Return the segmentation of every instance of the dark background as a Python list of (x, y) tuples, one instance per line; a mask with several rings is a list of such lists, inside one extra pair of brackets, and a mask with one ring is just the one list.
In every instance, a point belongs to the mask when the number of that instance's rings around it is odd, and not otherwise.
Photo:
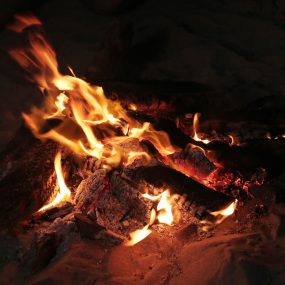
[(232, 105), (241, 108), (258, 99), (275, 97), (280, 98), (284, 97), (285, 59), (285, 1), (271, 0), (201, 0), (197, 1), (185, 0), (150, 0), (146, 1), (134, 0), (67, 0), (61, 1), (57, 0), (37, 1), (10, 0), (0, 2), (0, 94), (1, 98), (0, 149), (7, 143), (21, 123), (20, 113), (42, 98), (36, 87), (25, 79), (25, 73), (7, 56), (7, 51), (17, 40), (18, 34), (13, 34), (5, 29), (5, 25), (12, 19), (15, 12), (24, 11), (33, 11), (42, 21), (48, 38), (56, 50), (62, 71), (67, 72), (66, 65), (70, 65), (78, 76), (85, 76), (91, 80), (120, 80), (141, 81), (148, 80), (171, 81), (192, 81), (204, 84), (215, 90), (220, 90), (230, 101)]

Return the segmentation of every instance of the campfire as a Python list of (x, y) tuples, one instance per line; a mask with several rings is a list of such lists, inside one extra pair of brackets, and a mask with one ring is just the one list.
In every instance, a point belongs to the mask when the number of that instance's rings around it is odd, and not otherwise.
[[(41, 21), (33, 16), (18, 15), (8, 29), (16, 33), (25, 33), (29, 39), (27, 45), (11, 49), (8, 54), (26, 71), (28, 80), (36, 84), (42, 93), (42, 104), (22, 114), (25, 124), (4, 152), (1, 159), (1, 191), (6, 201), (0, 213), (5, 213), (5, 219), (1, 218), (1, 228), (9, 230), (26, 227), (27, 231), (37, 233), (38, 240), (45, 236), (49, 243), (51, 234), (57, 236), (56, 240), (62, 240), (68, 231), (79, 233), (82, 238), (91, 238), (127, 248), (141, 244), (152, 237), (152, 233), (179, 237), (186, 228), (195, 225), (201, 239), (212, 236), (227, 219), (232, 232), (245, 230), (249, 222), (255, 221), (257, 225), (260, 218), (266, 214), (272, 200), (271, 193), (261, 198), (260, 189), (270, 181), (268, 150), (274, 148), (272, 155), (276, 157), (280, 154), (271, 143), (280, 143), (285, 136), (281, 133), (274, 137), (265, 130), (261, 135), (262, 147), (267, 153), (261, 158), (256, 150), (256, 144), (247, 144), (248, 140), (239, 133), (215, 128), (215, 121), (207, 121), (207, 115), (197, 112), (176, 114), (175, 102), (148, 103), (154, 98), (132, 101), (132, 97), (114, 90), (105, 92), (105, 86), (98, 86), (76, 76), (76, 72), (70, 66), (65, 73), (60, 71), (55, 52), (44, 33)], [(37, 261), (32, 264), (33, 272), (38, 269)], [(18, 192), (18, 197), (11, 197)], [(253, 161), (248, 162), (254, 156)]]

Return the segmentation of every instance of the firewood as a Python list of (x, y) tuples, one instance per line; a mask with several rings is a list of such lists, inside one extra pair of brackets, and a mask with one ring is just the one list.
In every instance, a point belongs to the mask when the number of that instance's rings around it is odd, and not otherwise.
[(131, 167), (128, 168), (123, 171), (125, 177), (139, 184), (140, 183), (147, 184), (152, 187), (156, 187), (161, 188), (170, 189), (171, 193), (176, 193), (181, 195), (186, 194), (187, 196), (187, 200), (191, 203), (195, 203), (198, 207), (204, 206), (207, 210), (212, 211), (222, 208), (227, 205), (234, 200), (233, 198), (225, 195), (221, 193), (214, 191), (179, 172), (164, 165), (160, 164), (156, 164), (148, 167), (145, 166)]
[(173, 154), (166, 157), (160, 157), (160, 159), (163, 163), (176, 170), (188, 176), (196, 179), (201, 181), (209, 176), (216, 168), (216, 167), (204, 154), (199, 148), (189, 148), (189, 147), (181, 151)]
[[(142, 160), (137, 160), (129, 167), (109, 172), (105, 170), (98, 170), (86, 179), (82, 181), (77, 190), (75, 201), (77, 209), (84, 213), (99, 224), (116, 233), (126, 235), (132, 231), (142, 227), (149, 221), (150, 216), (150, 212), (153, 206), (153, 202), (143, 197), (142, 194), (148, 192), (154, 195), (162, 192), (167, 189), (171, 190), (171, 194), (180, 194), (186, 198), (180, 199), (182, 203), (187, 203), (187, 208), (190, 208), (189, 215), (194, 215), (199, 218), (203, 218), (210, 211), (218, 210), (233, 202), (233, 198), (212, 190), (177, 171), (173, 169), (169, 168), (154, 160), (149, 163)], [(151, 193), (156, 190), (158, 193)]]
[[(151, 206), (148, 202), (143, 199), (139, 193), (139, 189), (121, 177), (121, 175), (116, 171), (108, 172), (102, 169), (97, 171), (86, 179), (82, 181), (77, 190), (75, 198), (76, 208), (86, 214), (92, 219), (97, 221), (98, 224), (117, 233), (127, 233), (136, 229), (138, 225), (143, 226), (147, 221)], [(124, 222), (126, 220), (129, 222)]]

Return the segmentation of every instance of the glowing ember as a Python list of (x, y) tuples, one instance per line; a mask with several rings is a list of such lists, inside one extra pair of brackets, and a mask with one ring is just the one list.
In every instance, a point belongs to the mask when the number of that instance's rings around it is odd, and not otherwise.
[(193, 139), (196, 141), (200, 141), (204, 143), (205, 144), (207, 144), (211, 141), (207, 139), (201, 139), (198, 135), (198, 130), (199, 118), (200, 114), (199, 113), (195, 113), (193, 120), (193, 128), (194, 134)]
[(55, 157), (54, 165), (57, 178), (58, 188), (59, 186), (59, 191), (53, 201), (52, 201), (48, 204), (42, 207), (39, 211), (44, 211), (54, 207), (64, 202), (70, 202), (71, 200), (71, 193), (67, 186), (66, 186), (63, 175), (61, 164), (61, 154), (62, 153), (58, 152)]

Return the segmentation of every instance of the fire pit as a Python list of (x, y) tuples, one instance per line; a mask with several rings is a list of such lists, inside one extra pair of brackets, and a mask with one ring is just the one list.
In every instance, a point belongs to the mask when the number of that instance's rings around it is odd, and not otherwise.
[[(283, 254), (284, 201), (282, 167), (285, 156), (285, 137), (282, 128), (273, 128), (270, 121), (256, 119), (251, 125), (242, 114), (229, 116), (226, 112), (219, 116), (200, 114), (198, 108), (192, 112), (193, 104), (199, 106), (201, 98), (176, 94), (162, 97), (159, 90), (172, 87), (150, 82), (143, 87), (140, 83), (120, 82), (101, 82), (102, 86), (95, 85), (76, 76), (70, 66), (68, 74), (62, 74), (59, 70), (55, 51), (45, 37), (41, 22), (33, 16), (16, 16), (15, 20), (9, 27), (14, 33), (27, 33), (29, 40), (27, 46), (10, 50), (10, 55), (27, 73), (30, 80), (37, 84), (43, 95), (43, 103), (22, 115), (25, 123), (2, 153), (0, 161), (1, 178), (0, 191), (0, 218), (1, 240), (4, 245), (2, 263), (3, 284), (79, 284), (222, 284), (258, 284), (269, 284), (273, 274), (282, 280), (281, 269), (284, 265)], [(200, 84), (189, 83), (188, 87), (177, 84), (174, 88), (197, 88), (206, 94), (204, 98), (214, 95)], [(269, 261), (276, 261), (271, 272), (261, 270)], [(220, 277), (221, 271), (229, 271), (225, 279)], [(63, 272), (73, 277), (61, 276)]]

